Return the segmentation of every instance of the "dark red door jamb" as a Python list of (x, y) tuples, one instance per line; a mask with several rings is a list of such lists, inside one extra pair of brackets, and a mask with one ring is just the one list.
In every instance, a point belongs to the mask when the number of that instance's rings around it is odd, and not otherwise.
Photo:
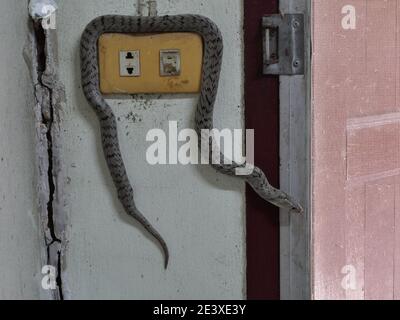
[[(278, 186), (279, 182), (279, 81), (278, 77), (265, 76), (262, 74), (263, 68), (262, 38), (261, 21), (264, 14), (278, 13), (278, 0), (244, 0), (245, 84), (245, 105), (246, 129), (255, 129), (255, 164), (264, 170), (273, 186)], [(247, 299), (279, 299), (280, 295), (279, 274), (279, 210), (258, 197), (251, 188), (247, 187), (246, 193), (247, 249)]]

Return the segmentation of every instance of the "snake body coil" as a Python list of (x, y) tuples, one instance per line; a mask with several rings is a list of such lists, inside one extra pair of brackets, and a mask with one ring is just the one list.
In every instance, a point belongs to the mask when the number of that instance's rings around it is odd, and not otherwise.
[[(193, 32), (202, 36), (204, 45), (204, 52), (201, 91), (196, 113), (196, 130), (200, 136), (202, 129), (213, 130), (213, 110), (217, 93), (223, 53), (223, 43), (221, 34), (217, 26), (208, 18), (197, 15), (185, 15), (154, 17), (142, 17), (109, 15), (96, 18), (86, 27), (81, 39), (81, 74), (83, 91), (88, 101), (96, 112), (100, 122), (102, 143), (105, 157), (112, 177), (118, 192), (118, 197), (126, 212), (144, 226), (147, 231), (157, 239), (163, 249), (165, 257), (165, 268), (167, 267), (169, 258), (168, 247), (162, 237), (136, 207), (134, 201), (133, 189), (128, 178), (120, 150), (118, 138), (117, 123), (112, 110), (101, 94), (99, 87), (98, 40), (99, 36), (105, 33), (154, 33), (177, 32)], [(220, 164), (211, 164), (215, 169), (221, 173), (245, 179), (262, 198), (278, 206), (300, 212), (302, 208), (285, 193), (271, 186), (262, 170), (256, 167), (252, 172), (244, 176), (236, 176), (236, 169), (245, 167), (234, 163), (227, 166), (222, 153)], [(208, 138), (207, 142), (201, 141), (212, 146), (212, 139)]]

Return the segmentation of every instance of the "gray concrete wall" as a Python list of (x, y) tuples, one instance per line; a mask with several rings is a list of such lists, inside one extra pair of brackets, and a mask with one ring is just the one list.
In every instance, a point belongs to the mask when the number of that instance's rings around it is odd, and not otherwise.
[[(69, 182), (66, 190), (70, 199), (69, 206), (71, 235), (66, 257), (66, 277), (63, 285), (68, 286), (72, 298), (79, 298), (194, 299), (239, 299), (244, 297), (245, 285), (244, 184), (238, 180), (218, 174), (208, 166), (151, 166), (146, 162), (145, 153), (149, 145), (145, 140), (147, 131), (154, 128), (168, 129), (168, 120), (177, 120), (180, 128), (192, 128), (197, 96), (191, 95), (155, 98), (145, 97), (109, 100), (119, 120), (120, 141), (128, 172), (136, 191), (136, 201), (138, 206), (165, 238), (170, 248), (171, 257), (168, 271), (163, 270), (162, 254), (158, 248), (131, 219), (127, 218), (116, 198), (116, 194), (102, 154), (100, 143), (98, 120), (83, 96), (80, 83), (80, 68), (78, 47), (81, 33), (88, 22), (95, 17), (104, 14), (137, 14), (136, 1), (130, 0), (109, 1), (105, 0), (69, 0), (60, 2), (57, 23), (60, 57), (60, 79), (66, 87), (67, 101), (63, 124), (65, 144), (63, 158)], [(158, 14), (196, 13), (206, 15), (215, 21), (221, 29), (225, 40), (225, 53), (220, 88), (216, 105), (216, 126), (220, 128), (241, 128), (243, 120), (242, 83), (243, 74), (242, 33), (242, 0), (167, 0), (158, 2)], [(134, 113), (136, 121), (128, 115)]]
[[(168, 271), (163, 270), (162, 254), (154, 242), (130, 219), (126, 217), (119, 203), (101, 151), (97, 118), (83, 96), (80, 84), (79, 41), (81, 33), (90, 19), (103, 14), (137, 14), (136, 0), (109, 1), (105, 0), (69, 1), (58, 1), (57, 29), (60, 59), (60, 79), (66, 88), (67, 102), (62, 114), (63, 145), (62, 158), (67, 177), (66, 206), (70, 219), (70, 234), (64, 264), (66, 269), (63, 287), (68, 297), (75, 299), (111, 298), (162, 299), (239, 299), (245, 297), (245, 269), (244, 184), (238, 180), (218, 174), (208, 166), (149, 166), (145, 159), (145, 152), (149, 144), (145, 140), (146, 133), (153, 128), (168, 129), (168, 120), (177, 120), (180, 128), (192, 128), (197, 95), (128, 98), (121, 100), (109, 100), (118, 118), (122, 150), (130, 178), (135, 187), (137, 205), (162, 234), (169, 244), (171, 255)], [(37, 166), (35, 161), (35, 122), (33, 114), (34, 100), (31, 80), (22, 53), (28, 34), (28, 14), (26, 1), (2, 0), (0, 15), (0, 127), (0, 299), (35, 299), (49, 297), (41, 291), (41, 258), (43, 238), (38, 227), (37, 192)], [(241, 128), (243, 121), (242, 0), (171, 0), (158, 2), (158, 14), (197, 13), (208, 16), (218, 24), (224, 36), (226, 46), (219, 94), (216, 106), (216, 127), (221, 128)], [(131, 112), (135, 115), (136, 120), (128, 116)]]
[(39, 297), (40, 275), (41, 269), (40, 265), (39, 232), (36, 205), (35, 160), (35, 126), (33, 112), (34, 103), (32, 85), (27, 67), (24, 61), (22, 53), (28, 34), (28, 16), (26, 1), (2, 0), (0, 14), (0, 127), (0, 271), (0, 299), (34, 299)]

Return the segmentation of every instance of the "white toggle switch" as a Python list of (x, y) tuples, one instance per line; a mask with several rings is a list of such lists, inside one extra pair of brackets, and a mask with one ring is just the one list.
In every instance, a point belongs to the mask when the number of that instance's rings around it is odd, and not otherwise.
[(160, 53), (160, 75), (163, 76), (179, 76), (181, 72), (181, 57), (180, 50), (174, 50), (161, 50)]
[(123, 77), (136, 77), (140, 76), (140, 53), (137, 49), (136, 51), (120, 51), (120, 76)]

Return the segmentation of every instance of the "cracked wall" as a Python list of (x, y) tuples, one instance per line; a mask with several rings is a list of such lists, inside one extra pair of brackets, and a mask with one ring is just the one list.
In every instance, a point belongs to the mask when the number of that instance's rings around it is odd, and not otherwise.
[(29, 36), (24, 51), (24, 57), (31, 75), (32, 84), (34, 89), (35, 104), (33, 109), (35, 118), (36, 132), (36, 170), (37, 174), (36, 183), (38, 198), (37, 202), (39, 225), (39, 234), (41, 246), (41, 266), (50, 266), (56, 271), (49, 276), (56, 276), (48, 280), (54, 282), (51, 289), (41, 287), (41, 298), (61, 300), (68, 297), (67, 287), (64, 283), (64, 261), (68, 240), (67, 230), (68, 226), (67, 197), (64, 189), (66, 180), (64, 175), (63, 162), (61, 156), (61, 151), (63, 146), (62, 133), (62, 116), (65, 105), (65, 90), (58, 77), (57, 42), (57, 34), (55, 29), (45, 28), (41, 20), (30, 19), (29, 24)]
[[(216, 173), (211, 167), (179, 166), (152, 167), (145, 162), (146, 134), (152, 128), (168, 129), (168, 120), (177, 121), (180, 128), (192, 128), (197, 96), (132, 96), (109, 100), (118, 118), (121, 144), (128, 172), (136, 191), (137, 204), (166, 238), (171, 248), (171, 265), (167, 271), (162, 270), (162, 256), (158, 248), (124, 212), (118, 201), (101, 151), (97, 118), (84, 98), (80, 83), (79, 41), (82, 30), (91, 19), (99, 15), (112, 13), (137, 15), (139, 1), (73, 0), (58, 2), (57, 31), (45, 31), (32, 28), (25, 1), (6, 0), (8, 5), (2, 13), (0, 40), (7, 45), (0, 48), (2, 55), (0, 81), (0, 133), (2, 137), (0, 141), (0, 257), (2, 272), (0, 276), (0, 298), (60, 299), (101, 298), (161, 298), (243, 298), (245, 293), (244, 183)], [(242, 4), (241, 0), (201, 1), (170, 0), (163, 2), (150, 1), (152, 5), (143, 9), (142, 14), (156, 14), (199, 13), (210, 17), (219, 24), (227, 44), (216, 110), (216, 127), (242, 128), (243, 118), (242, 85)], [(56, 290), (41, 290), (41, 268), (48, 263), (60, 270)]]
[[(122, 0), (110, 2), (104, 0), (70, 1), (59, 2), (58, 28), (69, 32), (59, 32), (60, 76), (66, 87), (68, 105), (64, 125), (67, 131), (64, 157), (67, 173), (71, 180), (66, 189), (71, 196), (71, 240), (67, 255), (68, 265), (68, 277), (73, 298), (135, 298), (139, 299), (164, 298), (168, 299), (181, 298), (243, 298), (245, 289), (245, 256), (244, 219), (245, 203), (243, 182), (218, 174), (209, 166), (152, 166), (146, 163), (145, 154), (149, 145), (145, 139), (147, 132), (154, 128), (168, 129), (168, 120), (177, 121), (179, 128), (193, 128), (197, 95), (169, 96), (131, 96), (108, 100), (116, 114), (122, 151), (126, 163), (127, 171), (135, 190), (135, 199), (138, 206), (165, 238), (170, 247), (171, 258), (168, 271), (162, 269), (163, 257), (159, 249), (125, 213), (119, 203), (101, 150), (98, 120), (83, 95), (80, 84), (79, 39), (85, 25), (95, 17), (104, 14), (137, 14), (136, 0)], [(225, 40), (225, 51), (219, 92), (215, 110), (215, 123), (218, 128), (241, 128), (243, 120), (242, 85), (242, 0), (170, 0), (157, 2), (158, 15), (190, 13), (206, 15), (215, 21), (221, 29)]]

